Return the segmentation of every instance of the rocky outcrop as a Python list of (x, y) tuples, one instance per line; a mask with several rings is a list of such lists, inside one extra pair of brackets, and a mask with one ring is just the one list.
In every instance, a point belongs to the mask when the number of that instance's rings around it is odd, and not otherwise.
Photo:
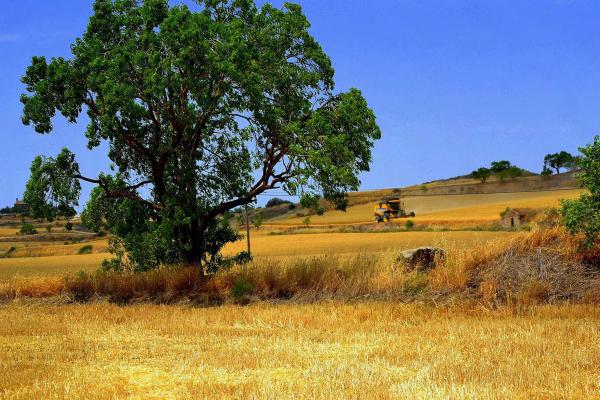
[(401, 252), (397, 260), (405, 265), (406, 270), (410, 271), (414, 270), (425, 271), (435, 268), (436, 262), (443, 262), (445, 259), (445, 252), (443, 249), (436, 247), (421, 247), (413, 249), (407, 250)]

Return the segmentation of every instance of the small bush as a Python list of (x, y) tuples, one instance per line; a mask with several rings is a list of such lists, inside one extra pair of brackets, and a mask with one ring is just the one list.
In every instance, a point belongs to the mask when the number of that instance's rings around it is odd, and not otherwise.
[(412, 229), (414, 226), (414, 222), (411, 220), (409, 220), (405, 223), (405, 227), (408, 229)]
[(593, 143), (579, 149), (583, 155), (579, 163), (582, 170), (578, 177), (580, 184), (588, 189), (589, 193), (582, 194), (579, 199), (573, 200), (563, 200), (561, 204), (561, 212), (565, 226), (571, 234), (576, 234), (581, 233), (585, 235), (585, 245), (590, 249), (596, 244), (600, 235), (600, 136), (596, 136)]
[(52, 225), (48, 225), (47, 227), (46, 225), (46, 229), (47, 233), (51, 233), (52, 231)]
[(240, 276), (235, 279), (231, 288), (230, 292), (233, 298), (237, 301), (241, 301), (245, 299), (252, 294), (254, 288), (252, 284), (243, 277)]
[(37, 231), (32, 224), (28, 223), (23, 223), (23, 224), (20, 229), (20, 233), (24, 235), (31, 235), (39, 233)]
[(79, 249), (78, 254), (82, 255), (85, 254), (91, 254), (93, 249), (93, 246), (91, 245), (85, 245)]
[(72, 231), (73, 227), (73, 224), (71, 222), (67, 222), (65, 225), (65, 230), (68, 231)]

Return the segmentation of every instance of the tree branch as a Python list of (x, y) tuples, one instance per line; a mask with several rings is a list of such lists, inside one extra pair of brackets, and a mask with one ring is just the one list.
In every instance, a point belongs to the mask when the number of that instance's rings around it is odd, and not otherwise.
[(117, 190), (111, 190), (106, 183), (100, 179), (95, 179), (86, 177), (78, 174), (75, 178), (83, 181), (96, 184), (103, 189), (105, 193), (108, 198), (125, 198), (139, 202), (148, 206), (156, 210), (161, 210), (163, 207), (148, 200), (144, 199), (134, 191), (147, 184), (151, 184), (153, 182), (149, 180), (142, 181), (134, 185), (131, 185), (121, 189)]

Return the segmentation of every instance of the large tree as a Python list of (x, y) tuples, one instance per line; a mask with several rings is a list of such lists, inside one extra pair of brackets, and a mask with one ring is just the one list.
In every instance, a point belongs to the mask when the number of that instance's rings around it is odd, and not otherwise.
[(476, 179), (478, 179), (483, 183), (485, 183), (487, 179), (491, 176), (492, 171), (490, 169), (483, 167), (481, 167), (471, 173), (471, 176)]
[(563, 220), (568, 230), (572, 233), (581, 233), (585, 235), (585, 242), (588, 247), (594, 246), (597, 242), (600, 232), (600, 136), (595, 136), (593, 143), (579, 149), (583, 155), (579, 160), (579, 164), (581, 171), (578, 175), (578, 180), (583, 187), (587, 188), (589, 192), (583, 194), (577, 199), (562, 201), (561, 210)]
[(575, 163), (575, 158), (569, 153), (565, 151), (558, 152), (560, 153), (547, 154), (544, 159), (544, 169), (547, 169), (549, 167), (556, 170), (557, 175), (560, 174), (560, 168), (567, 168), (574, 169)]
[(85, 111), (89, 120), (85, 132), (90, 150), (106, 142), (113, 171), (96, 177), (83, 176), (73, 154), (65, 150), (52, 163), (48, 168), (43, 157), (37, 169), (48, 172), (48, 180), (27, 186), (33, 198), (46, 198), (52, 192), (53, 210), (76, 204), (81, 180), (97, 185), (83, 214), (90, 226), (107, 225), (121, 240), (135, 269), (143, 269), (167, 262), (185, 262), (196, 266), (214, 258), (225, 243), (237, 239), (222, 216), (230, 209), (250, 203), (258, 195), (277, 186), (294, 195), (321, 193), (328, 200), (343, 204), (345, 192), (359, 188), (358, 174), (369, 169), (373, 142), (381, 136), (373, 113), (358, 89), (335, 93), (331, 61), (309, 32), (309, 22), (298, 5), (286, 3), (281, 10), (266, 4), (259, 8), (250, 0), (202, 0), (192, 8), (182, 5), (170, 7), (167, 0), (96, 0), (86, 31), (72, 45), (71, 59), (34, 57), (23, 79), (27, 92), (21, 99), (24, 106), (23, 122), (43, 134), (52, 132), (52, 119), (58, 110), (69, 122), (76, 123)]

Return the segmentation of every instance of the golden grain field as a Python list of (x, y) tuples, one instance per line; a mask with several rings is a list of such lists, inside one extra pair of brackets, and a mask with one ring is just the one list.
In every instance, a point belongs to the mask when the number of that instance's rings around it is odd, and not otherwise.
[[(490, 232), (454, 231), (450, 232), (397, 232), (375, 233), (329, 233), (278, 235), (271, 235), (267, 232), (251, 233), (251, 247), (253, 255), (273, 257), (277, 256), (288, 257), (308, 256), (326, 254), (351, 254), (377, 252), (395, 250), (404, 250), (409, 248), (436, 244), (457, 245), (464, 248), (491, 241), (510, 237), (515, 234), (511, 232)], [(225, 249), (225, 254), (234, 254), (246, 249), (246, 241), (242, 240), (228, 245)]]
[(549, 306), (534, 308), (520, 315), (499, 311), (434, 308), (390, 303), (368, 302), (352, 304), (258, 304), (246, 307), (228, 306), (201, 309), (184, 306), (164, 306), (142, 305), (123, 307), (107, 304), (75, 305), (66, 306), (14, 304), (0, 306), (0, 397), (4, 399), (179, 399), (200, 398), (223, 399), (400, 399), (480, 398), (485, 399), (549, 399), (556, 398), (591, 399), (600, 397), (600, 309), (586, 306)]
[(30, 277), (64, 276), (70, 274), (80, 271), (92, 271), (98, 269), (101, 265), (103, 259), (107, 258), (111, 258), (112, 255), (107, 253), (101, 253), (97, 254), (59, 256), (39, 257), (11, 258), (0, 259), (0, 282), (10, 279), (17, 276)]
[[(515, 233), (507, 232), (401, 232), (379, 233), (338, 233), (271, 235), (266, 229), (251, 232), (251, 244), (252, 252), (255, 257), (275, 257), (292, 258), (302, 256), (311, 256), (327, 254), (346, 255), (396, 250), (403, 250), (408, 248), (429, 245), (459, 246), (464, 248), (487, 242), (511, 237)], [(10, 279), (16, 276), (60, 276), (80, 271), (92, 271), (100, 267), (102, 260), (112, 256), (106, 252), (107, 247), (105, 239), (90, 242), (97, 253), (86, 255), (77, 255), (77, 250), (87, 243), (64, 245), (50, 243), (42, 246), (32, 246), (24, 248), (18, 248), (16, 254), (30, 255), (27, 257), (0, 258), (0, 281)], [(242, 240), (226, 246), (224, 253), (229, 256), (246, 249), (246, 241)]]
[[(408, 197), (404, 200), (407, 210), (415, 212), (417, 216), (412, 219), (416, 222), (420, 221), (435, 222), (468, 220), (473, 221), (488, 222), (500, 219), (500, 213), (508, 207), (538, 208), (553, 207), (558, 205), (561, 198), (569, 199), (577, 197), (582, 193), (582, 189), (572, 189), (574, 190), (509, 193), (475, 194), (415, 197)], [(311, 224), (318, 225), (364, 223), (373, 221), (373, 202), (351, 206), (346, 212), (340, 211), (329, 211), (322, 216), (314, 215), (310, 217)], [(295, 217), (274, 220), (267, 222), (271, 225), (302, 225), (304, 217)], [(403, 218), (397, 222), (406, 222)]]

